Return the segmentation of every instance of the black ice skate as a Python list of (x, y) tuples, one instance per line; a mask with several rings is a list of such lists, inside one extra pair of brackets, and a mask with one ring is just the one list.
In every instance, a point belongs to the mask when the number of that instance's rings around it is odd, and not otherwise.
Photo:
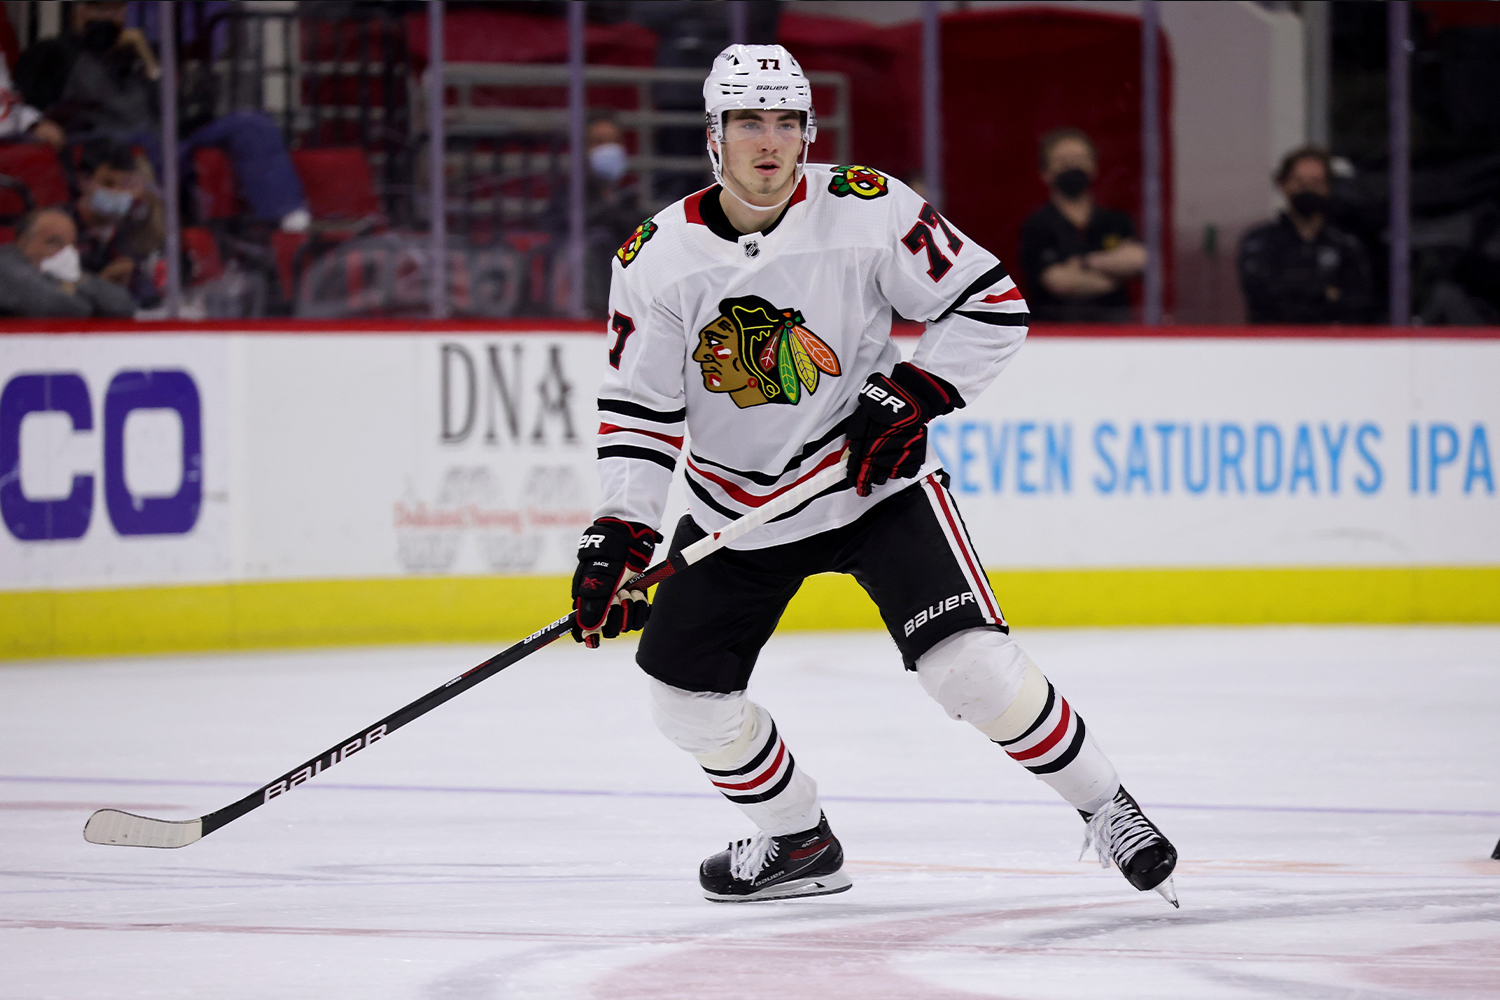
[(851, 880), (841, 872), (843, 852), (825, 817), (821, 817), (818, 826), (804, 832), (782, 836), (772, 836), (762, 833), (730, 844), (728, 849), (705, 859), (700, 868), (700, 881), (706, 899), (727, 902), (759, 901), (831, 894), (851, 888)]
[(1122, 786), (1113, 799), (1093, 814), (1080, 812), (1086, 823), (1086, 832), (1080, 859), (1093, 845), (1103, 868), (1108, 868), (1112, 860), (1132, 886), (1142, 891), (1154, 889), (1175, 907), (1179, 906), (1172, 877), (1177, 860), (1176, 850), (1155, 825), (1144, 816), (1138, 804)]

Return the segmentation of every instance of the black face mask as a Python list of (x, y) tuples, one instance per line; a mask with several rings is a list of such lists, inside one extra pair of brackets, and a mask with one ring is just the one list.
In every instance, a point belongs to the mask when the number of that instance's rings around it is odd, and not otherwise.
[(1088, 191), (1091, 184), (1091, 179), (1088, 173), (1080, 168), (1071, 168), (1058, 174), (1052, 181), (1052, 187), (1065, 198), (1074, 199)]
[(106, 52), (115, 46), (122, 32), (121, 27), (113, 21), (103, 20), (96, 20), (86, 23), (81, 38), (82, 49), (98, 54)]
[(1328, 197), (1313, 191), (1299, 191), (1289, 197), (1290, 205), (1299, 216), (1306, 218), (1325, 214), (1328, 206)]

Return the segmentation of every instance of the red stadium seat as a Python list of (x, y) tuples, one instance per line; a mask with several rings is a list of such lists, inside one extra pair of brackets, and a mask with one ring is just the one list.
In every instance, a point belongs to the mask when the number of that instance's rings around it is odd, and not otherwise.
[(363, 149), (356, 147), (325, 147), (291, 151), (290, 156), (303, 184), (313, 224), (311, 233), (274, 232), (272, 239), (273, 253), (283, 296), (291, 300), (297, 292), (303, 270), (310, 262), (344, 241), (384, 228), (385, 222), (368, 157)]
[(221, 276), (225, 269), (214, 234), (209, 228), (197, 226), (188, 226), (181, 230), (182, 246), (190, 261), (190, 283), (196, 284)]
[(239, 196), (231, 160), (224, 151), (216, 147), (198, 147), (193, 150), (192, 159), (196, 182), (196, 190), (200, 219), (204, 221), (220, 221), (239, 217), (248, 213), (248, 207)]
[[(0, 145), (0, 173), (24, 184), (31, 196), (33, 207), (41, 208), (65, 203), (70, 200), (69, 188), (61, 165), (52, 147), (39, 143), (15, 143)], [(0, 216), (18, 216), (26, 211), (27, 207), (23, 198), (16, 191), (0, 188)]]
[(287, 301), (292, 301), (296, 294), (298, 278), (306, 256), (305, 248), (309, 246), (310, 240), (309, 234), (278, 231), (271, 234), (271, 245), (282, 297)]
[(350, 222), (379, 219), (381, 211), (370, 165), (364, 150), (355, 146), (294, 150), (290, 155), (304, 186), (311, 215), (318, 222)]

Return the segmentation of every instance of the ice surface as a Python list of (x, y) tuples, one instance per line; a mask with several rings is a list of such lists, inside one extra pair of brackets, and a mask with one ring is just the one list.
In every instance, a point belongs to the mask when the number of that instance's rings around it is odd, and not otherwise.
[(222, 806), (491, 653), (463, 646), (0, 665), (0, 998), (453, 998), (649, 998), (1152, 1000), (1273, 997), (1337, 1000), (1500, 997), (1500, 861), (1487, 860), (1500, 832), (1500, 629), (1435, 627), (1033, 631), (1019, 638), (1089, 723), (1136, 796), (1178, 845), (1180, 912), (1077, 857), (1083, 829), (1077, 815), (965, 724), (949, 722), (905, 672), (886, 637), (862, 634), (778, 636), (763, 655), (751, 692), (772, 710), (799, 763), (819, 780), (855, 886), (841, 896), (752, 906), (711, 905), (696, 894), (698, 860), (749, 830), (736, 809), (711, 792), (693, 762), (654, 732), (628, 643), (590, 653), (567, 642), (539, 653), (296, 790), (180, 851), (156, 851), (85, 844), (81, 826), (97, 806), (183, 820)]

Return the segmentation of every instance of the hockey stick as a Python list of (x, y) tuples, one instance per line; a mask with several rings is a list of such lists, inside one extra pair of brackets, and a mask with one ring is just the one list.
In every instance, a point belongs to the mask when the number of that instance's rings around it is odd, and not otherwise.
[[(113, 809), (97, 809), (85, 824), (84, 839), (96, 844), (177, 849), (193, 843), (278, 796), (287, 793), (351, 755), (370, 746), (447, 701), (568, 633), (574, 613), (570, 612), (489, 659), (233, 803), (196, 819), (175, 821), (145, 817)], [(629, 580), (621, 587), (643, 590), (686, 568), (759, 526), (811, 500), (846, 480), (847, 450), (833, 462), (808, 479)]]

